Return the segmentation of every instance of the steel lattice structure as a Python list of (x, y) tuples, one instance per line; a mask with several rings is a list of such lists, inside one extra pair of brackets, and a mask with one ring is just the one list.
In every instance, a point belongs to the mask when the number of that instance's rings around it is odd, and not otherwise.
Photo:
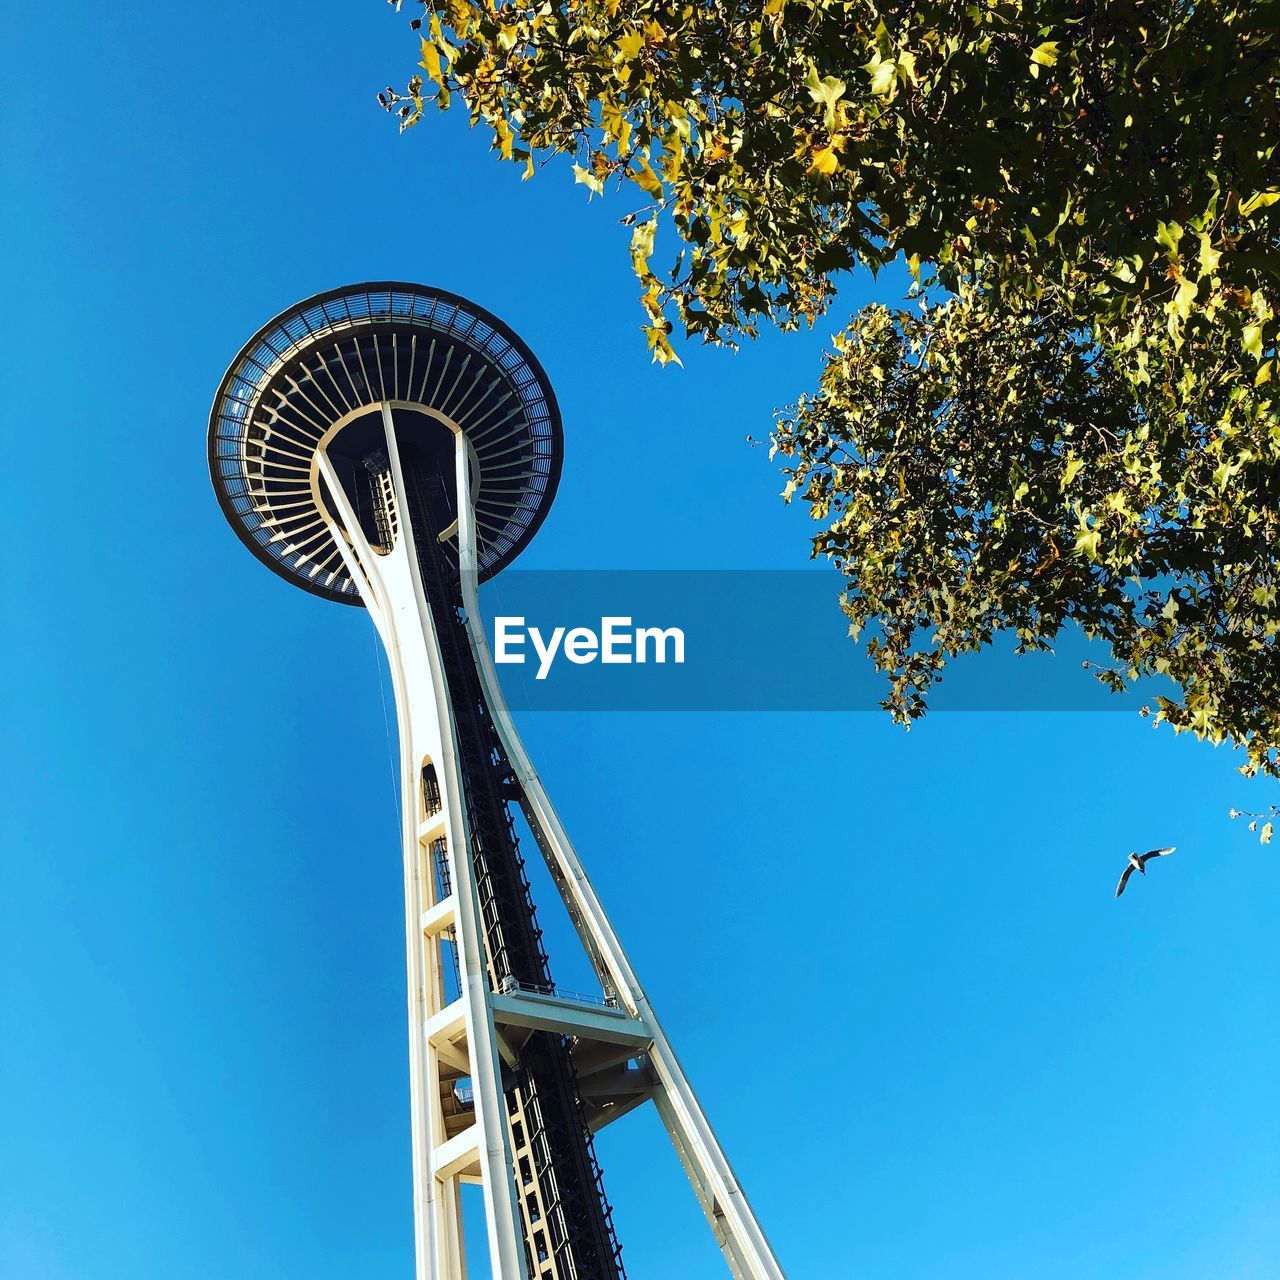
[[(562, 459), (561, 422), (550, 383), (528, 348), (500, 321), (462, 298), (421, 286), (379, 282), (330, 291), (291, 308), (254, 335), (233, 361), (216, 395), (209, 428), (209, 469), (222, 510), (250, 551), (284, 578), (314, 594), (367, 608), (387, 651), (399, 723), (408, 985), (417, 1280), (462, 1280), (465, 1264), (459, 1194), (463, 1181), (483, 1187), (489, 1258), (497, 1280), (621, 1280), (624, 1271), (594, 1151), (593, 1134), (647, 1100), (655, 1102), (733, 1274), (741, 1280), (782, 1280), (782, 1273), (525, 752), (502, 697), (480, 619), (476, 586), (518, 556), (544, 518), (558, 484)], [(554, 987), (513, 821), (522, 812), (601, 982), (601, 998), (567, 996)]]

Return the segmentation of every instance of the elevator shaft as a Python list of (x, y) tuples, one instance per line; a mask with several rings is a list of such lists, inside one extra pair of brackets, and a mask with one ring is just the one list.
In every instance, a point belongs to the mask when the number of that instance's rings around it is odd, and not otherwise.
[[(519, 798), (518, 784), (499, 743), (468, 645), (456, 562), (433, 532), (451, 506), (446, 485), (435, 466), (404, 451), (404, 475), (414, 549), (437, 635), (452, 710), (491, 989), (515, 982), (522, 988), (550, 993), (554, 990), (509, 804)], [(513, 1069), (504, 1075), (507, 1118), (530, 1277), (534, 1280), (626, 1280), (566, 1037), (540, 1030), (523, 1043)]]

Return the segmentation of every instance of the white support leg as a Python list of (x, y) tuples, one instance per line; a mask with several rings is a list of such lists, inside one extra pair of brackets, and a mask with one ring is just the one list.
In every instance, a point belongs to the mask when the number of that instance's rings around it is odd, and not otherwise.
[[(396, 543), (386, 555), (370, 546), (325, 452), (318, 453), (318, 466), (333, 508), (350, 538), (331, 520), (330, 531), (349, 568), (386, 648), (395, 694), (401, 748), (402, 834), (404, 851), (417, 1274), (420, 1280), (464, 1280), (464, 1252), (458, 1198), (458, 1179), (478, 1177), (483, 1189), (491, 1271), (496, 1280), (525, 1280), (526, 1270), (507, 1129), (497, 1037), (491, 1012), (483, 940), (454, 730), (436, 633), (417, 565), (400, 461), (389, 406), (382, 406), (398, 525)], [(440, 910), (453, 912), (458, 946), (465, 1038), (443, 1050), (433, 1042), (427, 1028), (445, 1007), (438, 941), (423, 929), (424, 915)], [(428, 760), (435, 766), (443, 806), (440, 827), (446, 840), (454, 903), (446, 908), (435, 900), (435, 873), (421, 835), (420, 802), (422, 768)], [(449, 1061), (464, 1046), (473, 1088), (474, 1124), (449, 1139), (441, 1104), (441, 1076), (453, 1074)]]
[(524, 793), (527, 817), (552, 872), (560, 886), (583, 944), (631, 1015), (648, 1028), (653, 1042), (648, 1057), (655, 1079), (654, 1098), (660, 1115), (687, 1170), (730, 1269), (738, 1280), (785, 1280), (785, 1276), (636, 977), (518, 735), (498, 682), (481, 616), (477, 588), (476, 528), (470, 489), (470, 456), (466, 439), (460, 434), (457, 441), (458, 547), (468, 636), (490, 711), (504, 749)]

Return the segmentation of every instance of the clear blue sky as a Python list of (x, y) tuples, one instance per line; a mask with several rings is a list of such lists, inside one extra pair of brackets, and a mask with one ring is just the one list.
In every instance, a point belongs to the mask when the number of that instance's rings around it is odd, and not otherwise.
[[(228, 360), (259, 323), (309, 292), (365, 278), (417, 279), (474, 297), (522, 333), (554, 379), (564, 412), (568, 460), (557, 504), (521, 567), (804, 567), (804, 518), (777, 502), (778, 476), (742, 438), (815, 377), (823, 334), (770, 339), (739, 355), (690, 349), (682, 371), (647, 364), (622, 229), (561, 172), (523, 184), (454, 116), (399, 139), (372, 97), (413, 70), (405, 21), (374, 1), (273, 5), (11, 6), (3, 49), (4, 466), (6, 690), (0, 964), (0, 1272), (9, 1280), (391, 1280), (412, 1274), (400, 874), (378, 671), (367, 618), (288, 589), (244, 552), (224, 524), (205, 477), (204, 434), (211, 395)], [(1224, 811), (1275, 797), (1237, 778), (1232, 755), (1155, 731), (1132, 714), (936, 715), (906, 735), (874, 714), (527, 714), (525, 736), (792, 1280), (1195, 1280), (1280, 1274), (1276, 851), (1261, 849)], [(633, 1280), (722, 1274), (657, 1122), (636, 1115), (604, 1134), (599, 1148)], [(1116, 904), (1111, 891), (1127, 850), (1170, 841), (1181, 851)], [(551, 946), (567, 956), (566, 930), (550, 916)]]

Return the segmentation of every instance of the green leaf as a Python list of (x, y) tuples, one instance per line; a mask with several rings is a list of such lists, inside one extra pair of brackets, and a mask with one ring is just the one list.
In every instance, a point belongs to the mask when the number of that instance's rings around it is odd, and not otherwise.
[(1100, 554), (1101, 535), (1097, 529), (1084, 526), (1077, 531), (1075, 542), (1075, 550), (1077, 554), (1082, 554), (1092, 561), (1098, 561)]
[(867, 73), (870, 79), (870, 91), (877, 97), (892, 99), (896, 91), (896, 64), (894, 59), (883, 59), (877, 51), (868, 62), (862, 65), (860, 69)]
[(1031, 51), (1030, 58), (1033, 64), (1049, 67), (1054, 66), (1058, 59), (1058, 41), (1048, 41), (1040, 44)]
[(1208, 274), (1216, 270), (1223, 254), (1212, 247), (1211, 239), (1207, 233), (1200, 232), (1200, 245), (1198, 257), (1203, 274)]
[(1171, 256), (1176, 255), (1183, 232), (1182, 227), (1176, 221), (1168, 223), (1161, 221), (1157, 224), (1156, 240), (1159, 244), (1166, 249)]
[(818, 79), (816, 68), (811, 66), (807, 83), (808, 90), (813, 100), (824, 107), (825, 111), (829, 113), (839, 99), (845, 94), (846, 82), (831, 75)]
[(1168, 306), (1172, 314), (1182, 320), (1186, 319), (1189, 315), (1198, 293), (1198, 283), (1184, 276), (1179, 282), (1178, 288), (1173, 299)]

